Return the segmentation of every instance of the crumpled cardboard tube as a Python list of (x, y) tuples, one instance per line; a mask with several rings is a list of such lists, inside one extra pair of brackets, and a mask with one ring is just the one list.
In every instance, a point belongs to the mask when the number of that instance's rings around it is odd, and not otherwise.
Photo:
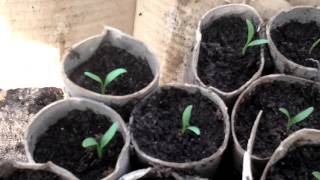
[(303, 66), (296, 63), (292, 61), (286, 57), (279, 51), (274, 42), (271, 35), (271, 31), (276, 28), (280, 26), (293, 20), (299, 22), (304, 23), (312, 21), (316, 21), (320, 27), (320, 7), (304, 6), (298, 6), (282, 11), (270, 19), (267, 25), (266, 30), (267, 39), (269, 40), (269, 46), (271, 55), (273, 58), (274, 63), (278, 71), (282, 73), (290, 74), (308, 79), (312, 79), (313, 80), (318, 78), (318, 70), (315, 68)]
[(48, 162), (43, 164), (29, 163), (17, 162), (10, 160), (0, 161), (0, 178), (11, 177), (9, 176), (17, 170), (22, 170), (43, 171), (50, 172), (56, 175), (65, 180), (80, 180), (73, 175), (73, 174), (66, 170), (57, 166), (53, 163), (52, 162)]
[(25, 139), (24, 144), (27, 157), (28, 161), (35, 164), (34, 155), (34, 150), (39, 137), (48, 130), (49, 127), (57, 122), (61, 118), (67, 115), (71, 111), (76, 109), (79, 110), (84, 110), (89, 109), (98, 114), (100, 114), (110, 118), (111, 121), (119, 123), (119, 127), (118, 132), (121, 133), (122, 137), (124, 141), (124, 145), (120, 153), (115, 167), (113, 172), (106, 177), (101, 180), (113, 180), (118, 178), (124, 174), (129, 171), (129, 164), (130, 158), (129, 156), (130, 136), (126, 125), (120, 116), (112, 109), (102, 103), (87, 99), (83, 98), (68, 98), (70, 99), (61, 100), (51, 104), (47, 106), (38, 112), (32, 119), (29, 125), (25, 134)]
[[(74, 45), (69, 52), (67, 52), (63, 59), (62, 76), (65, 86), (66, 91), (72, 96), (79, 97), (83, 97), (95, 100), (112, 106), (113, 105), (123, 106), (130, 101), (136, 99), (141, 99), (148, 94), (158, 87), (159, 81), (159, 64), (158, 60), (154, 54), (143, 42), (139, 41), (128, 35), (114, 28), (109, 27), (105, 27), (105, 31), (99, 35), (93, 36)], [(89, 59), (99, 47), (105, 43), (109, 43), (111, 45), (125, 50), (136, 57), (140, 57), (148, 61), (149, 66), (154, 76), (153, 80), (144, 88), (132, 94), (125, 95), (121, 96), (103, 95), (86, 89), (76, 84), (67, 77), (72, 73), (72, 71), (76, 68), (83, 63), (89, 60)]]
[(268, 174), (269, 169), (280, 160), (284, 157), (285, 157), (288, 152), (292, 149), (300, 146), (320, 144), (320, 130), (313, 129), (309, 129), (305, 128), (307, 129), (302, 129), (292, 134), (284, 140), (283, 140), (279, 146), (275, 151), (268, 162), (266, 166), (262, 175), (261, 180), (265, 180)]
[[(184, 171), (190, 172), (191, 171), (195, 172), (199, 175), (205, 177), (209, 177), (214, 175), (220, 163), (222, 156), (226, 149), (229, 140), (230, 132), (230, 125), (228, 111), (226, 106), (224, 102), (218, 95), (213, 92), (209, 90), (195, 85), (185, 84), (176, 84), (172, 83), (165, 86), (159, 87), (154, 93), (161, 92), (161, 89), (166, 89), (175, 88), (183, 90), (188, 92), (191, 94), (196, 92), (200, 92), (204, 96), (214, 102), (221, 111), (223, 116), (224, 128), (224, 139), (222, 144), (215, 153), (210, 156), (197, 161), (181, 163), (170, 162), (159, 159), (147, 154), (140, 149), (139, 146), (133, 137), (133, 135), (131, 132), (131, 139), (135, 150), (138, 157), (142, 163), (150, 165), (159, 167), (172, 168), (172, 170), (177, 172)], [(132, 115), (130, 118), (130, 128), (136, 119)], [(140, 107), (136, 107), (133, 111), (138, 110)], [(141, 103), (143, 104), (147, 96)], [(152, 95), (150, 93), (149, 97)]]
[[(208, 85), (204, 84), (199, 77), (197, 71), (198, 60), (200, 51), (200, 46), (202, 39), (202, 30), (210, 25), (214, 21), (219, 18), (234, 15), (238, 16), (243, 19), (251, 18), (256, 27), (260, 30), (263, 22), (261, 18), (256, 10), (250, 6), (242, 4), (231, 4), (229, 5), (225, 5), (214, 8), (209, 11), (203, 16), (199, 22), (198, 27), (196, 31), (195, 45), (193, 51), (192, 59), (187, 68), (185, 75), (185, 82), (199, 85), (203, 87), (209, 88), (211, 90), (215, 92), (225, 100), (227, 104), (231, 101), (235, 99), (244, 89), (256, 79), (261, 76), (262, 71), (265, 63), (264, 54), (264, 50), (261, 46), (260, 63), (259, 67), (257, 70), (249, 80), (240, 87), (230, 92), (225, 92), (215, 87)], [(258, 33), (263, 37), (262, 31)]]
[[(245, 99), (248, 96), (253, 92), (254, 92), (256, 88), (262, 84), (273, 83), (271, 82), (279, 81), (281, 82), (293, 84), (294, 83), (298, 83), (303, 85), (307, 83), (315, 83), (315, 82), (305, 79), (293, 76), (281, 74), (274, 74), (272, 75), (264, 76), (260, 78), (255, 81), (243, 92), (241, 94), (237, 100), (232, 111), (231, 118), (231, 129), (233, 142), (233, 146), (232, 151), (233, 151), (234, 159), (237, 170), (242, 171), (242, 164), (245, 151), (241, 146), (236, 135), (235, 123), (237, 116), (237, 112), (242, 103)], [(262, 158), (255, 155), (251, 155), (252, 165), (252, 169), (253, 173), (258, 173), (259, 175), (260, 170), (262, 171), (268, 161), (270, 157), (268, 158)], [(320, 84), (316, 82), (316, 84), (319, 88), (320, 90)]]

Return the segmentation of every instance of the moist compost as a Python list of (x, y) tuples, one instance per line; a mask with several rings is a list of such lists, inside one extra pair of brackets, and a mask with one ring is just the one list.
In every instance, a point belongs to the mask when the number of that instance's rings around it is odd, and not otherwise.
[(305, 146), (299, 147), (295, 149), (290, 151), (287, 155), (270, 168), (266, 178), (268, 180), (285, 180), (289, 179), (293, 180), (297, 179), (298, 180), (307, 180), (315, 179), (312, 174), (313, 171), (319, 171), (320, 167), (320, 146), (318, 145), (307, 145)]
[[(247, 26), (245, 21), (239, 17), (233, 16), (228, 17), (223, 17), (216, 20), (208, 27), (202, 30), (202, 41), (200, 47), (200, 49), (197, 72), (199, 77), (204, 84), (212, 86), (224, 91), (230, 92), (239, 88), (247, 81), (258, 71), (260, 62), (260, 50), (259, 46), (248, 48), (246, 54), (242, 56), (242, 51), (247, 39)], [(255, 33), (255, 39), (258, 38), (258, 33)]]
[(83, 75), (85, 71), (89, 71), (96, 74), (104, 80), (105, 76), (110, 72), (115, 69), (120, 68), (125, 68), (127, 71), (127, 73), (123, 74), (116, 79), (108, 86), (106, 90), (106, 94), (111, 95), (126, 95), (131, 94), (140, 90), (145, 87), (153, 80), (154, 76), (148, 64), (147, 60), (134, 56), (123, 49), (118, 48), (107, 44), (104, 44), (94, 53), (90, 59), (78, 67), (70, 74), (69, 78), (75, 83), (82, 87), (95, 92), (101, 93), (100, 84), (97, 82)]
[(96, 114), (89, 110), (82, 111), (78, 110), (70, 111), (67, 116), (60, 119), (45, 132), (38, 140), (34, 153), (34, 158), (36, 162), (44, 162), (51, 161), (58, 165), (67, 169), (81, 179), (86, 180), (92, 180), (99, 179), (108, 175), (113, 172), (115, 166), (119, 155), (124, 144), (121, 134), (117, 132), (113, 140), (105, 148), (103, 159), (99, 160), (95, 149), (86, 149), (81, 146), (82, 141), (87, 137), (94, 137), (98, 139), (107, 131), (112, 124), (109, 119), (103, 115)]
[[(319, 91), (314, 83), (307, 83), (305, 86), (297, 83), (290, 84), (283, 81), (277, 80), (271, 83), (266, 83), (258, 85), (255, 90), (240, 103), (240, 107), (236, 113), (237, 113), (235, 120), (235, 132), (238, 140), (242, 148), (246, 149), (252, 126), (260, 109), (264, 111), (258, 128), (253, 154), (263, 158), (270, 157), (275, 149), (277, 148), (281, 141), (285, 139), (290, 134), (302, 128), (313, 128), (320, 129), (320, 111), (319, 113), (320, 105), (320, 95)], [(289, 130), (287, 130), (287, 123), (288, 121), (285, 115), (278, 110), (281, 106), (289, 110), (291, 117), (311, 106), (314, 106), (314, 112), (305, 120), (295, 125)]]
[(276, 28), (271, 31), (271, 36), (277, 48), (285, 57), (294, 62), (301, 65), (309, 67), (317, 67), (317, 63), (307, 60), (311, 58), (318, 61), (320, 60), (320, 47), (315, 47), (311, 54), (309, 54), (309, 50), (315, 41), (320, 38), (320, 28), (315, 21), (313, 21), (306, 23), (302, 23), (295, 21), (291, 21)]
[(9, 177), (3, 178), (0, 177), (0, 180), (63, 180), (63, 179), (54, 174), (50, 172), (45, 171), (23, 170), (17, 170), (13, 172)]
[[(132, 113), (133, 119), (131, 126), (132, 134), (141, 150), (153, 157), (166, 161), (183, 163), (184, 162), (197, 161), (210, 156), (222, 145), (224, 138), (224, 131), (225, 127), (222, 113), (218, 106), (198, 92), (191, 94), (183, 90), (172, 88), (162, 88), (162, 89), (145, 100), (134, 109)], [(181, 133), (182, 125), (182, 114), (185, 108), (191, 104), (193, 105), (192, 116), (190, 121), (190, 125), (199, 127), (202, 135), (198, 136), (190, 132), (183, 134)]]

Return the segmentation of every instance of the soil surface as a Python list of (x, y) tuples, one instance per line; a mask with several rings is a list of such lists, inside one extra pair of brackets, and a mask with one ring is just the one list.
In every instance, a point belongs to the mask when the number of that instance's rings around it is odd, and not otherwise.
[(53, 102), (63, 98), (63, 93), (61, 89), (55, 88), (26, 88), (22, 89), (14, 89), (6, 91), (0, 91), (0, 129), (1, 127), (0, 136), (0, 160), (5, 159), (11, 159), (19, 161), (26, 161), (25, 151), (22, 143), (24, 138), (23, 135), (27, 126), (34, 114), (38, 112), (42, 108), (47, 105)]
[[(246, 53), (243, 57), (242, 51), (247, 39), (247, 27), (246, 22), (239, 17), (233, 16), (228, 17), (223, 17), (216, 20), (208, 27), (202, 31), (202, 39), (199, 56), (198, 67), (197, 69), (199, 77), (204, 84), (212, 86), (224, 91), (230, 92), (239, 88), (254, 75), (254, 73), (258, 70), (260, 62), (260, 46), (248, 48)], [(255, 39), (258, 39), (258, 33), (255, 33)]]
[(70, 74), (69, 78), (78, 85), (82, 87), (98, 93), (101, 93), (100, 87), (99, 83), (83, 75), (85, 71), (89, 71), (96, 74), (104, 80), (107, 74), (113, 70), (119, 68), (125, 68), (127, 71), (127, 73), (123, 74), (113, 81), (106, 89), (106, 94), (113, 95), (126, 95), (131, 94), (140, 90), (145, 87), (153, 80), (154, 76), (149, 66), (147, 61), (139, 57), (136, 57), (129, 53), (125, 50), (105, 44), (99, 48), (93, 56), (87, 61), (78, 67)]
[[(235, 120), (235, 131), (239, 142), (244, 149), (246, 149), (252, 126), (259, 110), (263, 110), (263, 114), (258, 129), (253, 154), (262, 157), (270, 157), (275, 149), (276, 149), (282, 140), (295, 131), (304, 128), (313, 128), (320, 129), (320, 92), (313, 84), (309, 83), (305, 86), (297, 83), (293, 84), (286, 83), (282, 81), (276, 81), (272, 83), (259, 85), (253, 93), (249, 96), (247, 96), (241, 104)], [(307, 119), (300, 123), (295, 125), (289, 130), (287, 130), (287, 123), (288, 121), (285, 115), (278, 110), (281, 106), (289, 110), (291, 116), (293, 116), (312, 105), (315, 110)]]
[[(161, 91), (154, 94), (146, 99), (135, 108), (132, 113), (134, 120), (131, 125), (132, 134), (140, 148), (143, 151), (147, 154), (165, 161), (182, 163), (183, 162), (197, 161), (210, 156), (222, 145), (224, 138), (224, 124), (221, 110), (211, 101), (206, 97), (202, 96), (200, 92), (195, 92), (193, 95), (181, 90), (174, 88), (163, 88)], [(193, 105), (192, 116), (190, 121), (190, 125), (199, 127), (201, 131), (200, 137), (190, 132), (183, 134), (181, 133), (182, 123), (182, 114), (185, 108), (191, 104)]]
[(267, 175), (267, 180), (307, 180), (316, 179), (312, 174), (313, 171), (319, 171), (320, 169), (320, 146), (318, 145), (305, 145), (307, 146), (302, 146), (290, 151), (286, 156), (279, 161), (273, 166), (270, 169)]
[(55, 124), (49, 127), (49, 128), (39, 139), (34, 152), (34, 158), (36, 162), (45, 162), (50, 161), (69, 170), (81, 179), (90, 180), (99, 179), (108, 175), (113, 172), (115, 166), (119, 155), (124, 144), (121, 134), (117, 132), (113, 140), (106, 146), (103, 159), (99, 160), (97, 156), (95, 148), (90, 149), (86, 149), (81, 146), (82, 141), (87, 137), (94, 137), (98, 139), (108, 130), (111, 125), (108, 118), (102, 115), (96, 114), (89, 110), (84, 111), (76, 110), (72, 110), (66, 117), (62, 118)]
[(320, 27), (313, 21), (306, 23), (302, 23), (295, 21), (291, 21), (281, 26), (276, 28), (271, 31), (271, 36), (278, 50), (286, 57), (290, 60), (298, 64), (309, 67), (317, 67), (316, 63), (306, 59), (312, 58), (319, 61), (320, 59), (320, 50), (319, 46), (314, 49), (310, 55), (309, 50), (315, 41), (320, 38)]
[(63, 180), (63, 179), (54, 174), (50, 172), (45, 171), (41, 171), (25, 170), (18, 170), (16, 171), (9, 176), (11, 177), (3, 178), (0, 177), (0, 180)]

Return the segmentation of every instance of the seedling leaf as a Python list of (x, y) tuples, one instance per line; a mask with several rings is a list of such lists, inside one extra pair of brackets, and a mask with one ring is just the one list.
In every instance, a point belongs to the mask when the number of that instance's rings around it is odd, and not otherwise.
[(264, 44), (267, 44), (269, 41), (265, 39), (257, 39), (259, 40), (255, 40), (249, 43), (248, 46), (250, 47)]
[(198, 127), (194, 126), (189, 126), (187, 129), (191, 131), (197, 135), (199, 136), (200, 134), (200, 129)]
[(283, 108), (279, 108), (279, 111), (283, 113), (283, 115), (284, 113), (287, 118), (289, 122), (290, 120), (291, 122), (291, 118), (289, 113), (287, 109)]
[(245, 55), (246, 51), (247, 51), (248, 47), (259, 46), (257, 45), (267, 44), (268, 42), (268, 40), (264, 39), (259, 39), (252, 41), (253, 40), (255, 31), (253, 23), (250, 21), (252, 20), (246, 19), (247, 29), (247, 39), (246, 43), (242, 49), (242, 55)]
[(320, 43), (320, 38), (318, 39), (314, 42), (309, 50), (309, 54), (311, 54), (315, 47), (317, 47)]
[(97, 139), (91, 138), (93, 137), (90, 137), (86, 138), (84, 141), (83, 139), (82, 146), (82, 147), (87, 148), (95, 146), (99, 145), (98, 144), (96, 140)]
[(254, 36), (254, 26), (252, 22), (250, 21), (252, 20), (246, 19), (247, 29), (247, 40), (246, 44), (249, 44), (252, 40)]
[(103, 156), (103, 149), (113, 138), (118, 129), (118, 123), (116, 122), (115, 121), (112, 125), (106, 132), (102, 137), (99, 144), (97, 142), (95, 138), (89, 137), (83, 140), (82, 143), (82, 147), (87, 148), (95, 146), (96, 148), (97, 154), (100, 160)]
[(183, 113), (183, 118), (182, 116), (183, 122), (183, 133), (190, 125), (190, 120), (193, 107), (192, 105), (188, 105), (185, 109)]
[(120, 68), (116, 69), (107, 74), (106, 78), (105, 79), (104, 86), (108, 86), (108, 84), (109, 84), (115, 79), (121, 75), (127, 72), (127, 70), (123, 68)]
[(117, 131), (119, 126), (117, 122), (113, 123), (112, 125), (103, 136), (101, 139), (100, 144), (101, 148), (103, 148), (112, 140), (115, 135)]
[(318, 180), (320, 180), (320, 172), (316, 171), (315, 171), (311, 173), (313, 174), (312, 175)]
[(84, 72), (84, 75), (92, 79), (93, 80), (94, 80), (98, 82), (102, 85), (103, 83), (101, 78), (97, 75), (93, 73), (89, 72)]
[(291, 122), (289, 124), (290, 127), (288, 128), (291, 128), (291, 126), (300, 122), (304, 120), (314, 111), (314, 107), (310, 107), (306, 109), (299, 113), (291, 119)]

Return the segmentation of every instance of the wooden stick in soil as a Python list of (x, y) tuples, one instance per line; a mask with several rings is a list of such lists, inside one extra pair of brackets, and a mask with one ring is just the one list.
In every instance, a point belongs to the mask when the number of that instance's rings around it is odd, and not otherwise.
[(251, 168), (251, 157), (254, 145), (256, 135), (259, 123), (260, 123), (261, 117), (263, 112), (264, 111), (260, 110), (254, 122), (250, 135), (247, 146), (247, 150), (244, 155), (243, 162), (242, 180), (253, 180), (253, 178)]

